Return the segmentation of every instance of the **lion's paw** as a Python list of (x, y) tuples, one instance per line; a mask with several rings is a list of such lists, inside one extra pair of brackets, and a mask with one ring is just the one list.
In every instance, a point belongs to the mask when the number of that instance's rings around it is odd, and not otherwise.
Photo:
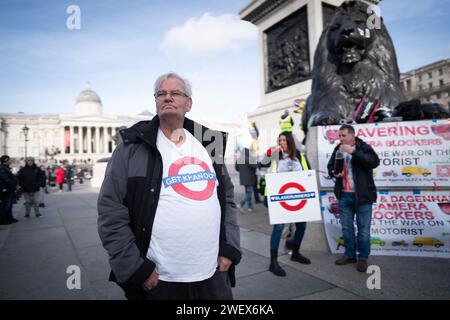
[(309, 120), (309, 127), (315, 126), (334, 125), (339, 124), (341, 119), (343, 118), (340, 114), (329, 111), (319, 111), (311, 116)]

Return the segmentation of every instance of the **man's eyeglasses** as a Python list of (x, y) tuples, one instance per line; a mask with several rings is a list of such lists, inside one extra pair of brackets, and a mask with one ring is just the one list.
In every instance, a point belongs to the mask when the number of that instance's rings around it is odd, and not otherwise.
[(180, 91), (168, 91), (170, 92), (164, 91), (159, 91), (154, 94), (154, 95), (156, 99), (160, 99), (160, 100), (164, 99), (167, 95), (168, 93), (174, 100), (178, 100), (184, 97), (186, 98), (190, 97), (188, 95)]

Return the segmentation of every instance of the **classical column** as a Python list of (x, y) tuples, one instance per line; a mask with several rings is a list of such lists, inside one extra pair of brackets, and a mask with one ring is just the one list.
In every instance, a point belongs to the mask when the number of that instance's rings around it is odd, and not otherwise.
[(88, 137), (87, 153), (90, 154), (92, 153), (92, 136), (91, 129), (93, 129), (89, 126), (88, 128), (87, 126), (87, 139)]
[(65, 126), (63, 125), (62, 127), (60, 140), (61, 146), (61, 154), (65, 154)]
[[(116, 127), (112, 127), (111, 130), (111, 136), (114, 137), (116, 133)], [(114, 139), (112, 139), (112, 147), (113, 151), (116, 145), (116, 143)]]
[(104, 135), (103, 134), (104, 142), (103, 140), (104, 144), (104, 153), (107, 154), (108, 152), (108, 143), (107, 130), (108, 132), (107, 127), (103, 127)]
[(74, 127), (72, 126), (69, 127), (70, 137), (70, 149), (69, 153), (72, 154), (74, 154)]
[(99, 143), (100, 141), (99, 129), (100, 129), (97, 125), (95, 128), (95, 153), (98, 154), (100, 153)]
[(78, 143), (79, 147), (78, 149), (78, 153), (81, 154), (83, 153), (83, 127), (79, 126), (78, 127)]
[(308, 26), (307, 30), (309, 42), (309, 49), (308, 47), (309, 52), (311, 69), (312, 69), (315, 49), (316, 48), (323, 30), (323, 16), (322, 1), (310, 1), (307, 5), (307, 16)]

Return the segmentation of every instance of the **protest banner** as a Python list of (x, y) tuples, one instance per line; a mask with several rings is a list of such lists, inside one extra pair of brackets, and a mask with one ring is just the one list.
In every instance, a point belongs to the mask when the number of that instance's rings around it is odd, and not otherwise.
[[(371, 255), (388, 255), (434, 257), (450, 258), (450, 195), (448, 191), (389, 191), (379, 190), (377, 202), (373, 204), (371, 232)], [(327, 240), (332, 253), (344, 253), (344, 243), (339, 216), (338, 204), (333, 192), (321, 191), (322, 210)]]
[[(410, 188), (427, 186), (432, 187), (436, 186), (445, 187), (450, 187), (450, 124), (448, 120), (426, 120), (420, 121), (367, 124), (355, 125), (356, 136), (362, 139), (373, 147), (380, 159), (380, 165), (374, 171), (374, 179), (377, 187), (405, 187)], [(334, 183), (328, 175), (327, 165), (334, 149), (339, 143), (339, 125), (329, 126), (318, 127), (318, 152), (320, 176), (319, 180), (321, 188), (332, 188)]]

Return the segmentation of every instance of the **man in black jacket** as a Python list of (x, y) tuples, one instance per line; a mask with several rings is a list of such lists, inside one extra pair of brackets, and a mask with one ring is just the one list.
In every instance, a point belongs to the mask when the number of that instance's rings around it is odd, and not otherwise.
[(223, 161), (227, 134), (208, 129), (186, 118), (185, 114), (192, 108), (191, 88), (188, 82), (175, 73), (169, 73), (159, 77), (155, 83), (154, 90), (157, 114), (151, 121), (142, 121), (130, 128), (120, 131), (123, 142), (117, 146), (108, 164), (98, 200), (98, 229), (101, 241), (108, 252), (110, 265), (112, 269), (110, 280), (115, 281), (124, 291), (128, 299), (147, 299), (151, 300), (170, 299), (232, 299), (231, 288), (235, 283), (234, 266), (239, 263), (241, 256), (233, 185)]
[(12, 172), (10, 168), (11, 160), (9, 156), (3, 155), (0, 159), (0, 210), (0, 224), (10, 224), (19, 221), (13, 217), (12, 212), (12, 208), (16, 190), (17, 184), (17, 180)]
[(73, 166), (68, 164), (66, 167), (65, 176), (67, 182), (68, 190), (68, 191), (72, 191), (72, 186), (73, 182), (72, 179), (74, 175), (74, 170)]
[(18, 175), (19, 185), (23, 192), (25, 200), (26, 211), (25, 218), (29, 218), (30, 216), (31, 206), (33, 206), (35, 213), (36, 217), (40, 217), (42, 215), (39, 211), (38, 195), (40, 188), (42, 184), (44, 173), (34, 162), (34, 158), (30, 157), (26, 157), (26, 166), (20, 169)]
[[(345, 251), (344, 257), (339, 259), (335, 262), (338, 266), (356, 262), (358, 257), (357, 270), (364, 273), (367, 269), (367, 262), (370, 252), (370, 231), (372, 211), (372, 203), (376, 202), (377, 192), (373, 178), (373, 169), (379, 165), (379, 158), (371, 146), (355, 136), (355, 129), (350, 125), (345, 124), (340, 127), (339, 132), (340, 144), (335, 148), (328, 164), (328, 170), (330, 175), (336, 178), (334, 192), (339, 202), (339, 211), (344, 241)], [(339, 152), (343, 162), (342, 171), (336, 173), (336, 156)], [(355, 215), (358, 229), (358, 233), (355, 242), (355, 236), (354, 223)]]

